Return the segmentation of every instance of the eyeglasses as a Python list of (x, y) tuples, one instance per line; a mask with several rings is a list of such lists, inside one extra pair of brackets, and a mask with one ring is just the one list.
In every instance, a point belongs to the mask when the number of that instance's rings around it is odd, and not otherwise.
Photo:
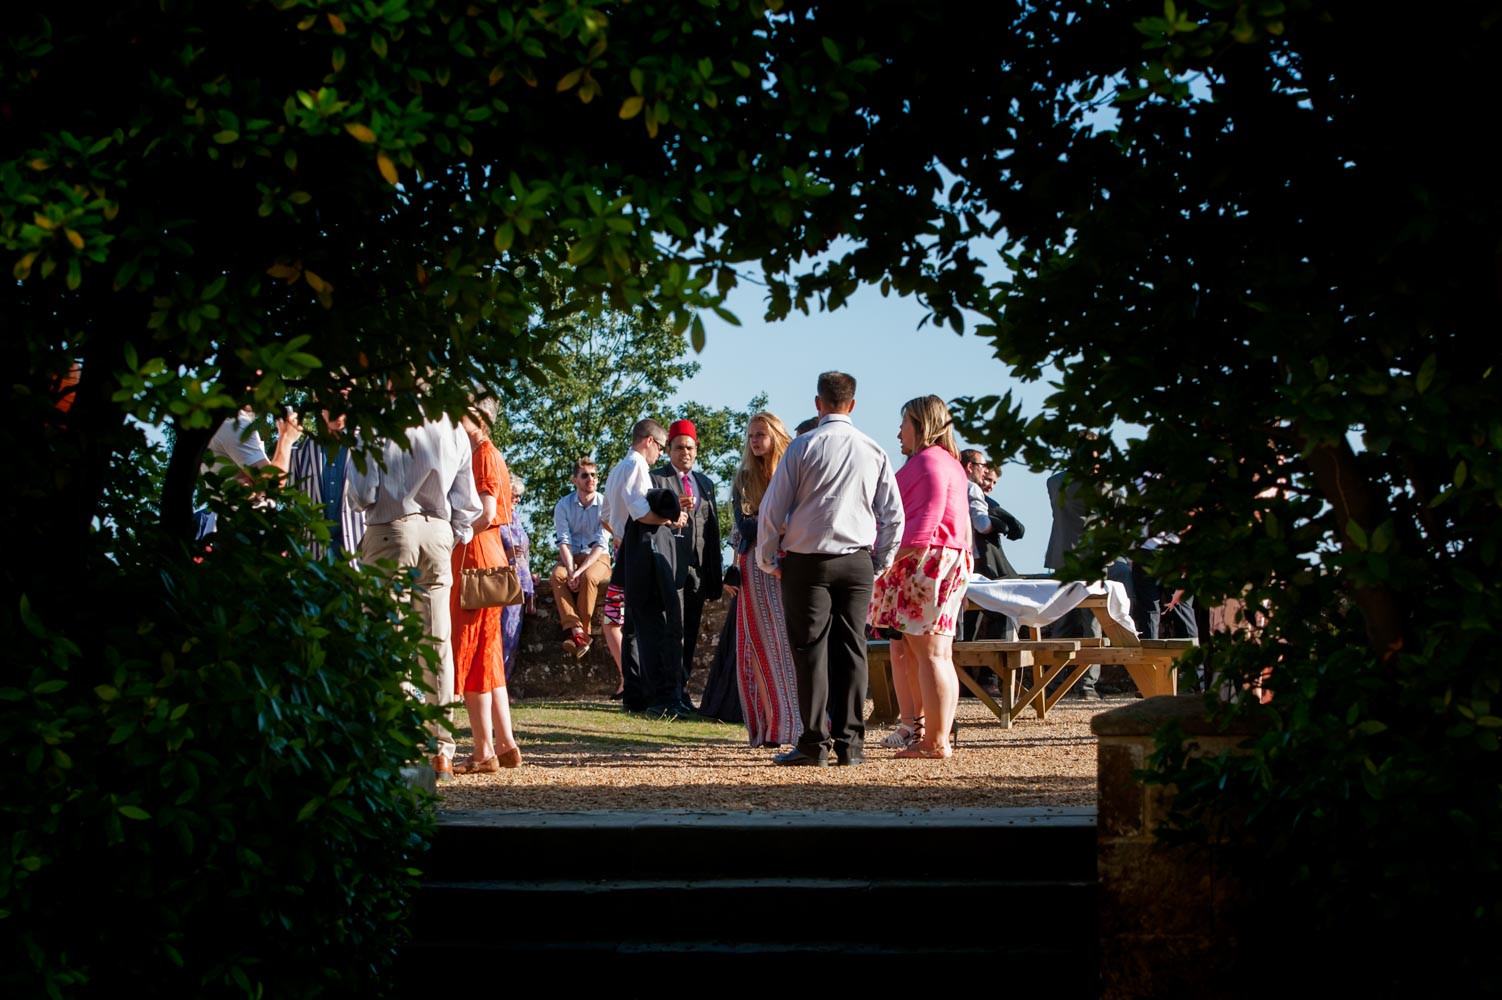
[(599, 478), (597, 472), (580, 472), (575, 474), (578, 478), (595, 479)]

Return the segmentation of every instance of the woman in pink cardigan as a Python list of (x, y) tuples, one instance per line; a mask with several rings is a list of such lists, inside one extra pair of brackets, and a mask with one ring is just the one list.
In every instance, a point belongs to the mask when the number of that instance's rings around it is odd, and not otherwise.
[(960, 691), (952, 660), (952, 645), (973, 565), (966, 476), (959, 460), (949, 412), (940, 397), (929, 395), (905, 403), (899, 437), (902, 453), (909, 458), (896, 476), (907, 522), (895, 562), (875, 583), (869, 619), (872, 627), (896, 630), (901, 636), (892, 642), (892, 674), (903, 723), (882, 744), (899, 748), (898, 758), (948, 758), (953, 753), (952, 738)]

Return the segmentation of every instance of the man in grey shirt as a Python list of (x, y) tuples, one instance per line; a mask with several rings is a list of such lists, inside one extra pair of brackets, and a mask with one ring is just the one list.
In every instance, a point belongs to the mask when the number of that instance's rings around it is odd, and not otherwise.
[[(451, 645), (450, 589), (453, 583), (451, 556), (455, 540), (467, 542), (472, 536), (472, 523), (483, 514), (472, 470), (472, 448), (465, 432), (447, 419), (427, 422), (408, 430), (405, 442), (388, 441), (367, 445), (363, 473), (353, 461), (347, 468), (347, 501), (352, 510), (365, 512), (366, 530), (359, 548), (360, 561), (368, 565), (385, 558), (403, 569), (418, 569), (417, 588), (412, 598), (438, 651), (440, 663), (436, 676), (425, 669), (424, 679), (438, 705), (450, 705), (455, 699), (455, 670)], [(427, 725), (438, 750), (431, 763), (438, 778), (451, 779), (455, 742), (449, 727), (434, 720)]]
[(865, 625), (875, 576), (892, 565), (905, 521), (896, 481), (885, 450), (853, 427), (849, 415), (855, 405), (855, 379), (842, 372), (820, 374), (815, 405), (821, 420), (817, 428), (791, 441), (760, 504), (757, 557), (761, 569), (779, 577), (795, 670), (802, 729), (796, 748), (773, 759), (784, 766), (827, 766), (831, 747), (840, 765), (857, 765), (865, 761), (863, 710), (867, 679)]

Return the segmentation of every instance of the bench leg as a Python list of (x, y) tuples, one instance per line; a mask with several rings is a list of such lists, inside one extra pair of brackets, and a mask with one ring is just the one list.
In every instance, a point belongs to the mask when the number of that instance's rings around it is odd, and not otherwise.
[(1177, 694), (1177, 658), (1173, 657), (1158, 662), (1130, 664), (1125, 665), (1129, 675), (1144, 698)]
[(900, 721), (899, 712), (890, 677), (890, 660), (885, 656), (879, 658), (868, 657), (868, 689), (873, 702), (872, 711), (865, 723), (869, 726), (895, 725)]
[[(1011, 728), (1011, 718), (1006, 709), (999, 705), (970, 674), (970, 670), (975, 668), (967, 665), (963, 666), (956, 664), (955, 668), (958, 679), (967, 688), (1000, 720), (1005, 728)], [(1003, 688), (1003, 699), (1007, 697), (1006, 690), (1009, 686), (1009, 681), (1005, 681), (999, 686)]]

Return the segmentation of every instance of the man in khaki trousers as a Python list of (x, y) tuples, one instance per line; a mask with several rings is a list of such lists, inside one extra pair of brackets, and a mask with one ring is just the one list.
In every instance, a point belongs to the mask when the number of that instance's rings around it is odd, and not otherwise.
[(592, 621), (596, 607), (603, 601), (612, 573), (608, 540), (602, 517), (603, 497), (598, 491), (598, 469), (595, 460), (585, 457), (577, 460), (572, 480), (577, 488), (558, 502), (554, 511), (555, 534), (559, 556), (551, 578), (553, 594), (565, 635), (562, 645), (565, 653), (582, 658), (591, 646)]
[[(451, 643), (450, 589), (453, 584), (451, 556), (455, 541), (469, 541), (472, 522), (483, 513), (473, 476), (470, 444), (464, 432), (451, 421), (430, 421), (409, 430), (405, 441), (388, 441), (368, 449), (363, 473), (351, 462), (346, 478), (349, 507), (366, 515), (366, 529), (358, 555), (366, 566), (381, 560), (393, 561), (399, 568), (418, 570), (417, 588), (412, 601), (424, 621), (425, 631), (438, 651), (439, 664), (436, 675), (425, 660), (424, 681), (439, 705), (448, 706), (456, 700), (455, 673)], [(427, 723), (436, 751), (431, 763), (438, 779), (451, 779), (455, 742), (449, 724), (437, 720)]]

